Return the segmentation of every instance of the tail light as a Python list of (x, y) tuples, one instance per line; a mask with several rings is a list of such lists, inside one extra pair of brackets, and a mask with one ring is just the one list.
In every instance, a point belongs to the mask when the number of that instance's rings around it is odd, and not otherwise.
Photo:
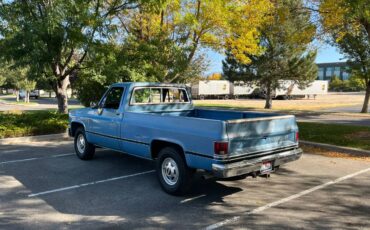
[(300, 141), (299, 140), (299, 132), (296, 132), (295, 139), (296, 142)]
[(218, 155), (224, 155), (228, 154), (228, 142), (214, 142), (214, 153)]

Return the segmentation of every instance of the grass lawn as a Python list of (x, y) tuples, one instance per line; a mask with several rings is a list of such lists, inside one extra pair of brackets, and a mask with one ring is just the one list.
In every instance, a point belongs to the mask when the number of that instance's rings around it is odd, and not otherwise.
[[(283, 100), (273, 100), (272, 105), (274, 110), (289, 111), (315, 111), (325, 109), (335, 108), (340, 107), (358, 107), (359, 112), (364, 99), (364, 94), (360, 93), (361, 94), (347, 93), (341, 94), (333, 93), (329, 93), (325, 95), (318, 95), (315, 100), (311, 97), (310, 99)], [(220, 107), (234, 109), (263, 109), (265, 104), (265, 100), (261, 99), (232, 99), (228, 100), (212, 99), (208, 99), (204, 100), (194, 100), (193, 102), (196, 106), (207, 107)]]
[(347, 147), (359, 148), (361, 149), (370, 150), (370, 127), (358, 126), (343, 125), (335, 124), (329, 124), (306, 122), (299, 122), (298, 125), (299, 126), (300, 138), (302, 140), (329, 144)]
[(0, 113), (0, 138), (14, 137), (27, 136), (48, 134), (61, 133), (65, 131), (68, 125), (68, 114), (59, 114), (54, 111), (30, 111), (28, 112), (6, 113)]

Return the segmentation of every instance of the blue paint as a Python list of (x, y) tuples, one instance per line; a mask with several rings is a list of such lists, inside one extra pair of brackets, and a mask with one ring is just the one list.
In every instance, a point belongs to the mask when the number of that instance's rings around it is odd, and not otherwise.
[[(124, 152), (128, 154), (152, 160), (151, 147), (153, 141), (159, 140), (177, 144), (184, 150), (187, 163), (189, 167), (211, 171), (213, 163), (217, 161), (214, 157), (214, 141), (229, 141), (229, 153), (228, 158), (257, 154), (287, 147), (297, 147), (298, 144), (295, 139), (295, 134), (298, 130), (294, 116), (282, 116), (272, 113), (210, 110), (194, 108), (188, 91), (189, 103), (130, 105), (130, 98), (135, 87), (166, 87), (187, 89), (185, 85), (153, 83), (115, 83), (107, 91), (113, 88), (124, 87), (124, 92), (117, 109), (107, 108), (100, 109), (96, 108), (88, 108), (70, 111), (70, 123), (79, 123), (83, 125), (86, 131), (88, 141), (100, 146)], [(103, 106), (105, 93), (99, 104)]]

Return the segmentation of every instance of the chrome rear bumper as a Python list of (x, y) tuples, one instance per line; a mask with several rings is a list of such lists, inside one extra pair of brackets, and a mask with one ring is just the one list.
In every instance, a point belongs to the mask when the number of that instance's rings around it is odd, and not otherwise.
[(264, 162), (273, 161), (273, 167), (279, 166), (286, 163), (297, 160), (300, 158), (303, 152), (301, 148), (297, 148), (292, 150), (277, 153), (262, 157), (226, 164), (220, 164), (218, 163), (212, 164), (212, 169), (213, 173), (216, 177), (225, 178), (237, 176), (259, 171), (263, 163)]

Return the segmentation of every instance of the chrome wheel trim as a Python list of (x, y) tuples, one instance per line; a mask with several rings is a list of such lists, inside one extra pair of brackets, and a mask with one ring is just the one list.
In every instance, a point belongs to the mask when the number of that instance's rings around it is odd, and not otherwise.
[(168, 157), (163, 160), (161, 168), (162, 168), (162, 176), (164, 180), (168, 185), (172, 186), (176, 184), (178, 180), (179, 176), (179, 171), (178, 167), (176, 163), (173, 159)]
[(85, 138), (83, 134), (79, 134), (76, 141), (77, 148), (80, 153), (84, 153), (86, 146), (86, 142)]

